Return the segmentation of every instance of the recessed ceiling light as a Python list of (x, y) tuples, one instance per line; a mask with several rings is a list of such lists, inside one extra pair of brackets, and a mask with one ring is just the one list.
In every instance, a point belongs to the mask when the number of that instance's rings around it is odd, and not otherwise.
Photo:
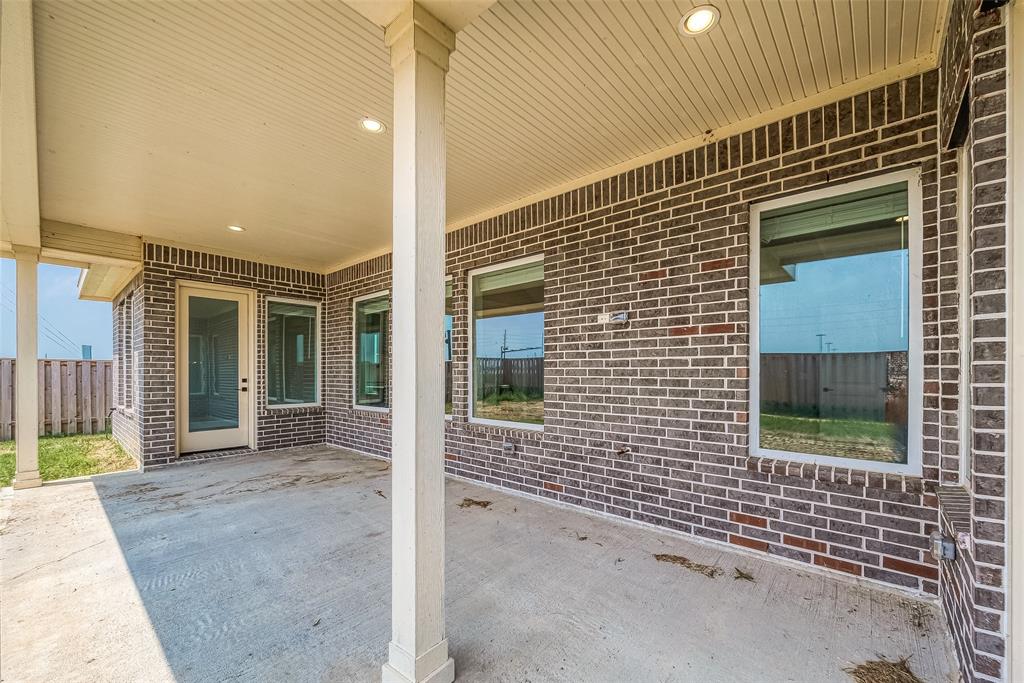
[(711, 5), (702, 5), (692, 9), (683, 16), (679, 23), (678, 29), (681, 34), (689, 36), (693, 36), (698, 35), (707, 31), (714, 27), (718, 22), (720, 18), (720, 13), (718, 9)]
[(373, 133), (381, 133), (385, 131), (385, 125), (380, 120), (368, 117), (363, 117), (360, 122), (360, 125), (363, 130)]
[(227, 229), (234, 232), (244, 232), (246, 229), (242, 227), (237, 225), (229, 225)]

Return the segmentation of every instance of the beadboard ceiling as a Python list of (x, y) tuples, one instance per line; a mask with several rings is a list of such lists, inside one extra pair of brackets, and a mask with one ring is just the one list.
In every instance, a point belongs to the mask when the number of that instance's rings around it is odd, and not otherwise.
[[(392, 105), (390, 67), (381, 29), (340, 0), (310, 2), (36, 1), (35, 24), (41, 205), (42, 217), (322, 270), (387, 250), (390, 244), (391, 134), (371, 135), (358, 128), (359, 118), (372, 115), (390, 125)], [(448, 222), (451, 227), (666, 148), (687, 146), (707, 131), (735, 125), (808, 98), (849, 92), (933, 65), (948, 0), (718, 0), (721, 24), (703, 37), (682, 38), (675, 29), (690, 0), (561, 2), (497, 1), (460, 33), (448, 80)], [(244, 234), (226, 231), (229, 223), (245, 226)]]

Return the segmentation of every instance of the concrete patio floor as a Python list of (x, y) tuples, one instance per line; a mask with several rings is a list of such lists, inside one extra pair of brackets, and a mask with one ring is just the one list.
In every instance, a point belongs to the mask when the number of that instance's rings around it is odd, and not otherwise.
[[(387, 462), (317, 446), (150, 472), (109, 475), (0, 496), (0, 678), (4, 681), (219, 681), (234, 680), (377, 681), (390, 633), (390, 484)], [(882, 655), (892, 659), (909, 656), (911, 669), (924, 681), (953, 681), (955, 668), (940, 616), (934, 606), (803, 569), (451, 480), (447, 484), (447, 594), (449, 638), (460, 681), (758, 681), (851, 681), (842, 668)], [(656, 561), (654, 554), (677, 554), (724, 570), (713, 579), (679, 565)], [(463, 498), (492, 501), (490, 507), (458, 507)], [(734, 579), (734, 567), (753, 575), (755, 582)]]

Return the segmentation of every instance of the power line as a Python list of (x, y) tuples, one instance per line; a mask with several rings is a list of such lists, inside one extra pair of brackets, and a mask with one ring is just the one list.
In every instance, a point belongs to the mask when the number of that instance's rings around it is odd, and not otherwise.
[[(78, 353), (82, 346), (66, 335), (41, 313), (37, 313), (42, 324), (40, 328), (44, 333), (47, 328), (55, 336), (64, 341), (58, 343), (66, 349), (71, 349), (73, 353)], [(16, 300), (16, 293), (8, 286), (4, 284), (4, 288), (8, 291), (12, 297)]]

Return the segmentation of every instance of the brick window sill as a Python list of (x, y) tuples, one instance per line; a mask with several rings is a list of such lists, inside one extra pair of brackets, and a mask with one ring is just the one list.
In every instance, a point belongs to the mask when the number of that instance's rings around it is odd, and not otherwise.
[(263, 405), (263, 415), (293, 415), (320, 414), (326, 412), (325, 406), (321, 405), (294, 406), (282, 405), (275, 405), (277, 406)]
[(921, 476), (895, 473), (882, 473), (854, 467), (841, 467), (816, 463), (803, 462), (756, 456), (748, 456), (746, 466), (748, 471), (785, 476), (789, 476), (818, 481), (863, 486), (871, 488), (901, 491), (909, 493), (922, 493), (924, 489), (924, 480)]
[(936, 492), (939, 503), (940, 516), (945, 518), (949, 523), (954, 533), (971, 533), (971, 494), (964, 486), (942, 486), (937, 488)]
[(505, 426), (483, 423), (463, 419), (458, 421), (452, 420), (448, 425), (469, 431), (492, 435), (528, 440), (537, 439), (541, 439), (544, 434), (543, 429), (532, 429), (520, 427), (513, 425)]

